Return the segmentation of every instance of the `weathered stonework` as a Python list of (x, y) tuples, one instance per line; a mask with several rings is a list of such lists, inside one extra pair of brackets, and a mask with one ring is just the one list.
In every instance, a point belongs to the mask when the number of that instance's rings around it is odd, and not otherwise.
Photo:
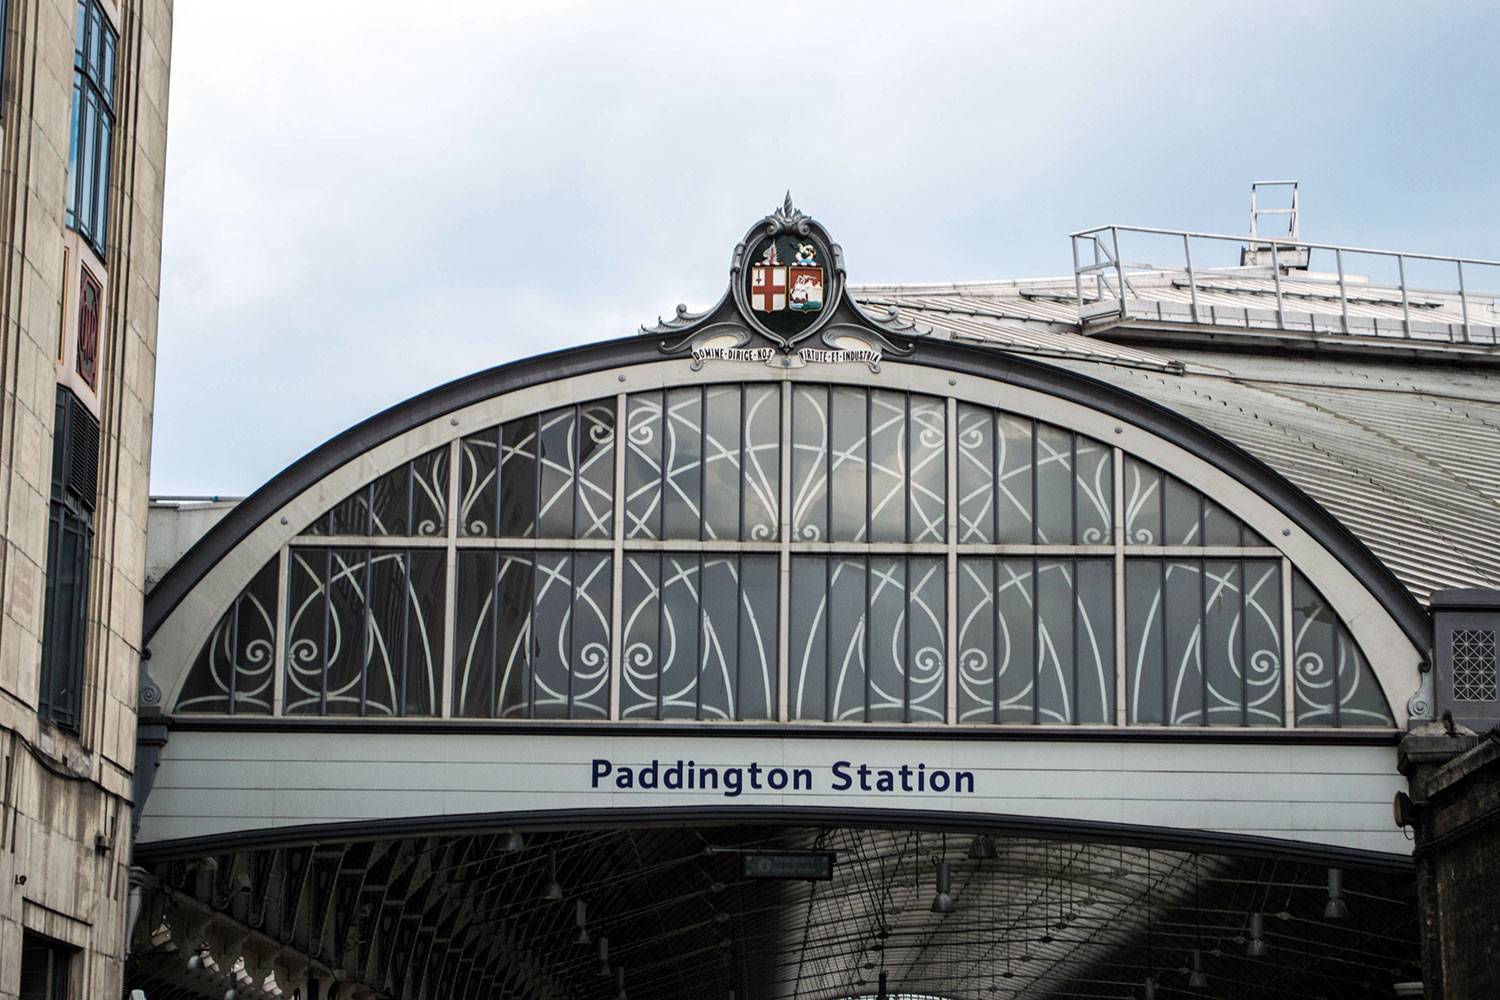
[[(171, 23), (171, 4), (134, 0), (101, 4), (119, 36), (106, 258), (101, 259), (66, 224), (76, 2), (72, 0), (22, 0), (8, 4), (4, 59), (0, 173), (0, 571), (4, 607), (0, 619), (0, 1000), (18, 996), (23, 932), (75, 950), (68, 959), (69, 997), (119, 996), (125, 943), (136, 691), (139, 662), (146, 498), (151, 422)], [(76, 736), (50, 725), (38, 713), (47, 559), (54, 402), (57, 384), (70, 385), (101, 423), (80, 720)], [(87, 267), (103, 287), (96, 392), (77, 378), (70, 351), (76, 335), (79, 267)]]

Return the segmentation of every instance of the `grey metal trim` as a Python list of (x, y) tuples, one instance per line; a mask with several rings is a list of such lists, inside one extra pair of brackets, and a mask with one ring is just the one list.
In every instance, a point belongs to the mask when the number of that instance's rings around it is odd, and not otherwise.
[(1177, 830), (1132, 824), (1034, 818), (981, 813), (923, 810), (780, 806), (730, 807), (720, 805), (681, 807), (607, 807), (513, 813), (490, 813), (306, 825), (155, 842), (135, 845), (137, 865), (183, 858), (317, 842), (385, 839), (493, 829), (572, 828), (595, 826), (657, 826), (681, 824), (767, 824), (915, 828), (933, 831), (952, 830), (1075, 841), (1095, 841), (1253, 857), (1279, 858), (1410, 875), (1414, 870), (1413, 858), (1389, 853), (1303, 843), (1267, 837), (1196, 830)]
[[(1091, 377), (998, 350), (916, 337), (909, 342), (914, 352), (902, 362), (967, 374), (1056, 396), (1128, 421), (1179, 446), (1252, 489), (1293, 520), (1362, 582), (1419, 649), (1431, 646), (1431, 620), (1426, 610), (1383, 563), (1344, 525), (1292, 482), (1233, 442), (1159, 404)], [(197, 542), (147, 595), (144, 622), (145, 642), (204, 574), (264, 520), (322, 478), (369, 449), (423, 423), (485, 399), (549, 381), (662, 360), (655, 337), (630, 337), (547, 354), (483, 371), (441, 386), (379, 413), (311, 451), (244, 500)]]
[(1397, 746), (1404, 733), (1393, 728), (1293, 729), (1238, 727), (1190, 728), (1153, 727), (988, 725), (941, 726), (855, 723), (832, 724), (623, 721), (517, 721), (313, 716), (295, 717), (253, 716), (177, 716), (171, 720), (171, 730), (189, 732), (373, 733), (466, 735), (631, 736), (654, 739), (672, 736), (712, 736), (717, 739), (782, 737), (871, 741), (1000, 742), (1120, 742), (1213, 745), (1280, 745)]

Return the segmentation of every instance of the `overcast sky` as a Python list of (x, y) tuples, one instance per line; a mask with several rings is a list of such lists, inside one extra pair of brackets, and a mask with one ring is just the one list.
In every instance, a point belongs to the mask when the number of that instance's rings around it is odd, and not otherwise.
[(1500, 88), (1495, 75), (1500, 18), (1493, 3), (819, 3), (317, 2), (179, 0), (175, 12), (152, 487), (156, 494), (244, 495), (325, 439), (401, 399), (467, 373), (554, 348), (628, 335), (681, 302), (706, 308), (724, 291), (733, 244), (790, 189), (799, 207), (820, 219), (843, 246), (851, 282), (970, 280), (1069, 273), (1069, 232), (1109, 222), (1238, 234), (1247, 230), (1250, 181), (1293, 177), (1302, 183), (1302, 237), (1314, 241), (1500, 259)]

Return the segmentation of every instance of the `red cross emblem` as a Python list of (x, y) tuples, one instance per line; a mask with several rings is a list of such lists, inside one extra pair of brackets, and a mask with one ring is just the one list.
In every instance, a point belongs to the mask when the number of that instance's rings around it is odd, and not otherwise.
[(752, 266), (752, 275), (750, 302), (753, 310), (767, 312), (781, 311), (787, 309), (787, 268), (783, 266)]

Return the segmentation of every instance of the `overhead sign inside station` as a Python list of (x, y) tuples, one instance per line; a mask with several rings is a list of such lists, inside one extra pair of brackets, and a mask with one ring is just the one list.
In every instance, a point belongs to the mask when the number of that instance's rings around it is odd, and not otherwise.
[(832, 881), (835, 853), (831, 851), (797, 851), (777, 852), (745, 851), (740, 854), (742, 877), (748, 879), (822, 881)]

